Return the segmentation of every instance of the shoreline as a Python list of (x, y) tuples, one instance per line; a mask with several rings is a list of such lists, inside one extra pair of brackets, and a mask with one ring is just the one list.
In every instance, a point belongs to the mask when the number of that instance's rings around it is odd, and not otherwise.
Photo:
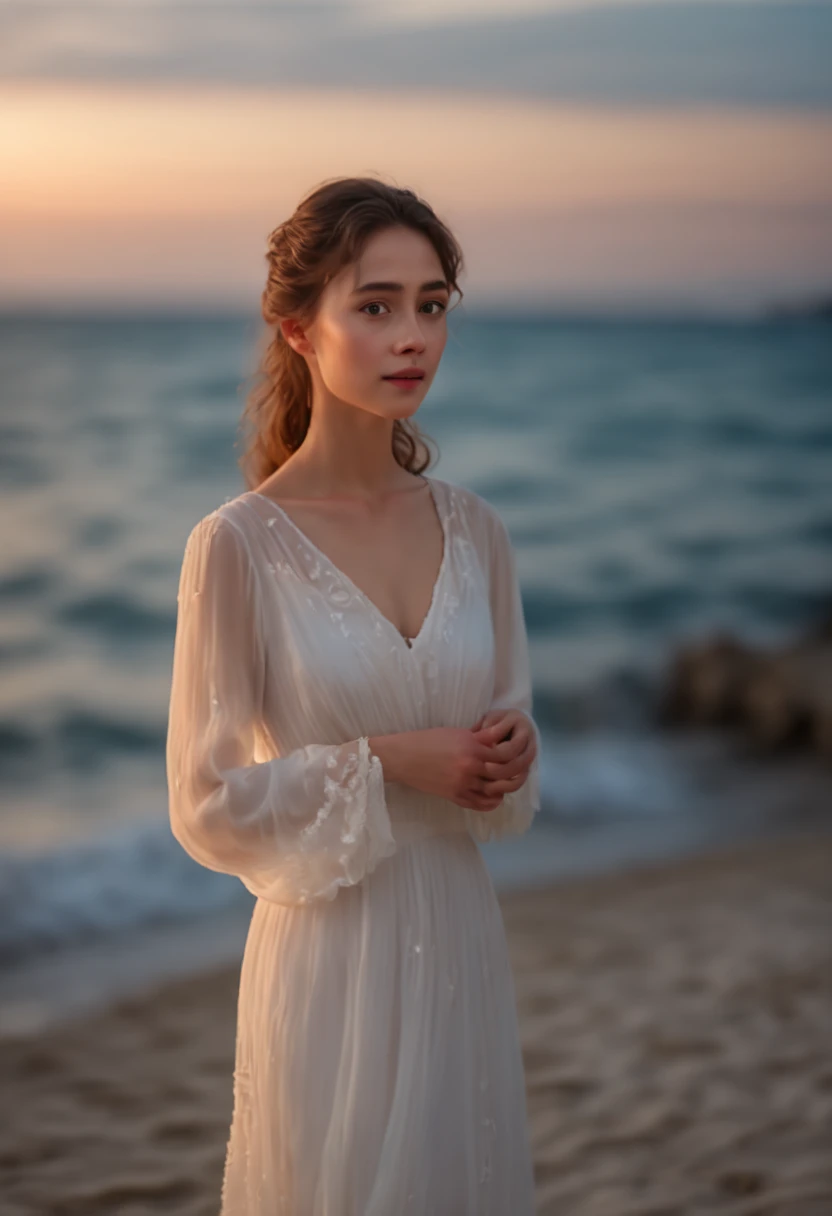
[[(61, 853), (21, 860), (21, 869), (6, 874), (12, 890), (0, 977), (0, 1039), (42, 1030), (150, 989), (184, 971), (190, 976), (241, 957), (254, 900), (235, 879), (226, 876), (224, 893), (218, 878), (185, 858), (163, 815), (145, 823), (148, 830), (130, 831), (61, 858)], [(498, 894), (569, 881), (579, 876), (627, 870), (640, 864), (713, 851), (732, 841), (815, 830), (829, 824), (832, 807), (832, 770), (816, 761), (788, 754), (751, 763), (714, 732), (694, 732), (682, 738), (659, 739), (618, 734), (549, 740), (542, 762), (549, 778), (540, 815), (526, 834), (479, 845)], [(129, 916), (119, 929), (111, 927), (113, 887), (122, 890)]]
[[(515, 978), (540, 1216), (642, 1216), (704, 1212), (742, 1216), (817, 1216), (832, 1208), (832, 1175), (828, 1147), (832, 1118), (832, 1058), (827, 1041), (832, 1012), (832, 829), (730, 843), (702, 854), (633, 865), (622, 871), (565, 878), (555, 884), (499, 894)], [(7, 1215), (176, 1212), (180, 1216), (215, 1215), (230, 1119), (239, 963), (156, 987), (26, 1038), (0, 1042), (0, 1068), (6, 1109), (16, 1114), (0, 1131)]]

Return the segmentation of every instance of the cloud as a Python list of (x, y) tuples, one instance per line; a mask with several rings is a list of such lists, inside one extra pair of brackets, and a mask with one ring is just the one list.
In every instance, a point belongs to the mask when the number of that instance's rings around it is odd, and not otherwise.
[(828, 48), (832, 42), (832, 4), (814, 0), (685, 0), (583, 5), (582, 9), (475, 14), (403, 26), (400, 20), (386, 23), (381, 9), (356, 2), (246, 3), (219, 5), (208, 0), (71, 4), (30, 0), (0, 6), (0, 81), (60, 81), (246, 85), (327, 89), (434, 91), (501, 94), (563, 102), (617, 105), (694, 106), (746, 105), (825, 109), (832, 107), (832, 74), (828, 70)]

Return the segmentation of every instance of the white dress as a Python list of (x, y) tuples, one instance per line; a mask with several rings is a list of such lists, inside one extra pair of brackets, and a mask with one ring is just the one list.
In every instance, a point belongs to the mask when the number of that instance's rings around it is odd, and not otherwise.
[(472, 727), (490, 707), (518, 707), (534, 721), (527, 637), (512, 545), (499, 513), (474, 491), (427, 477), (444, 533), (444, 553), (427, 617), (412, 644), (272, 500), (251, 490), (231, 499), (196, 523), (187, 541), (180, 580), (167, 746), (170, 821), (175, 838), (203, 867), (236, 875), (256, 897), (240, 977), (233, 1115), (225, 1160), (221, 1216), (530, 1216), (534, 1211), (533, 1180), (514, 986), (499, 903), (476, 841), (525, 832), (539, 807), (539, 752), (523, 786), (490, 812), (477, 812), (384, 778), (381, 761), (368, 751), (368, 737), (440, 726)]

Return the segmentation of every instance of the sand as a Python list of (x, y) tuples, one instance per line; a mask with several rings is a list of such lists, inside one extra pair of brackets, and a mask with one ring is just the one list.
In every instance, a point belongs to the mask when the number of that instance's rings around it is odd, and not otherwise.
[[(515, 975), (527, 1083), (539, 1216), (706, 1216), (828, 1216), (832, 1211), (832, 833), (736, 845), (711, 854), (501, 897)], [(0, 1043), (0, 1208), (4, 1216), (92, 1216), (99, 1213), (216, 1216), (230, 1118), (238, 967), (171, 984), (29, 1038)]]

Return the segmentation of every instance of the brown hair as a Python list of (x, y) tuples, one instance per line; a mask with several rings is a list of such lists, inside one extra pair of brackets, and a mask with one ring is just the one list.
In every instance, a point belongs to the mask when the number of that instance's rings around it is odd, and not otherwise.
[[(245, 446), (240, 462), (248, 489), (257, 487), (300, 446), (308, 430), (311, 408), (312, 382), (307, 363), (284, 339), (278, 322), (288, 316), (309, 324), (323, 290), (333, 276), (359, 257), (369, 237), (381, 230), (402, 224), (425, 235), (433, 243), (450, 289), (464, 295), (456, 282), (463, 267), (463, 254), (454, 236), (429, 205), (409, 189), (394, 187), (372, 177), (345, 177), (324, 181), (303, 198), (292, 215), (269, 234), (266, 257), (268, 265), (267, 282), (261, 298), (262, 316), (267, 326), (266, 343), (240, 420)], [(416, 424), (410, 419), (395, 419), (393, 427), (393, 455), (399, 464), (410, 472), (420, 473), (430, 464), (431, 453)]]

